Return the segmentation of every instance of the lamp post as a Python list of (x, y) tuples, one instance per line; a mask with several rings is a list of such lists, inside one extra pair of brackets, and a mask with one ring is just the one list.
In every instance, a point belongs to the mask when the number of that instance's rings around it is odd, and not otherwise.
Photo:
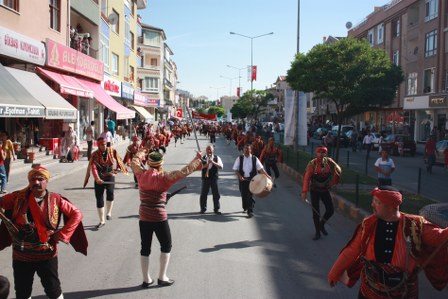
[(238, 77), (239, 81), (238, 86), (241, 93), (241, 76), (240, 71), (244, 69), (246, 69), (246, 67), (239, 68), (234, 66), (228, 65), (227, 66), (227, 67), (232, 68), (238, 70), (239, 77), (238, 75)]
[(230, 32), (230, 34), (234, 35), (238, 35), (249, 39), (251, 40), (251, 79), (251, 90), (253, 90), (253, 53), (253, 41), (254, 39), (268, 35), (272, 35), (275, 33), (273, 32), (272, 32), (256, 36), (248, 36), (234, 32)]
[(221, 75), (220, 76), (221, 78), (228, 79), (229, 81), (229, 98), (233, 97), (232, 96), (232, 80), (239, 78), (240, 77), (236, 77), (232, 78)]

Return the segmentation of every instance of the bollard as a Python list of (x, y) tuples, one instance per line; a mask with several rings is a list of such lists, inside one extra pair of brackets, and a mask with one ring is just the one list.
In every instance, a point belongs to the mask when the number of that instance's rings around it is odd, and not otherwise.
[(356, 197), (355, 206), (358, 207), (359, 197), (359, 175), (356, 175)]
[(347, 151), (347, 160), (346, 158), (347, 164), (347, 168), (349, 168), (350, 153), (351, 152)]
[(417, 194), (420, 195), (421, 187), (421, 175), (422, 171), (421, 168), (418, 168), (418, 183), (417, 190)]

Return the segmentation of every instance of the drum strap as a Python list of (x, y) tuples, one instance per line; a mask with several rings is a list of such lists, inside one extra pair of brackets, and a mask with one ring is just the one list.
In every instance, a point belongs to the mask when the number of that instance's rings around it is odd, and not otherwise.
[[(256, 165), (256, 156), (252, 155), (252, 169), (250, 173), (250, 178), (252, 178), (257, 174)], [(244, 155), (240, 155), (240, 159), (239, 172), (241, 175), (242, 176), (244, 177), (243, 164)]]

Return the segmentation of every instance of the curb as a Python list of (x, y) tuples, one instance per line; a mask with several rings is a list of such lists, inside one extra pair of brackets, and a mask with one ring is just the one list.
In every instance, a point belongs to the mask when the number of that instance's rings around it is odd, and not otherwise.
[[(337, 211), (346, 217), (350, 218), (357, 223), (360, 223), (366, 217), (370, 215), (369, 213), (362, 209), (357, 207), (351, 202), (342, 197), (334, 192), (330, 192), (332, 197), (334, 206)], [(298, 183), (301, 189), (301, 184), (303, 176), (300, 173), (289, 166), (283, 163), (279, 163), (278, 165), (281, 170), (290, 176)]]

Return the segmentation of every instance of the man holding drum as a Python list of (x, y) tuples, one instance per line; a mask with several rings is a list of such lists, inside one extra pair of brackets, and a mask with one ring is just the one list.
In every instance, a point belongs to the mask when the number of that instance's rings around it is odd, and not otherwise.
[(252, 179), (257, 173), (261, 173), (271, 180), (271, 177), (268, 175), (259, 159), (255, 156), (252, 155), (252, 149), (250, 144), (246, 144), (244, 147), (244, 155), (241, 155), (236, 159), (232, 169), (234, 170), (239, 180), (239, 188), (242, 198), (243, 209), (245, 213), (247, 211), (248, 218), (252, 218), (255, 201), (249, 188), (249, 185)]

